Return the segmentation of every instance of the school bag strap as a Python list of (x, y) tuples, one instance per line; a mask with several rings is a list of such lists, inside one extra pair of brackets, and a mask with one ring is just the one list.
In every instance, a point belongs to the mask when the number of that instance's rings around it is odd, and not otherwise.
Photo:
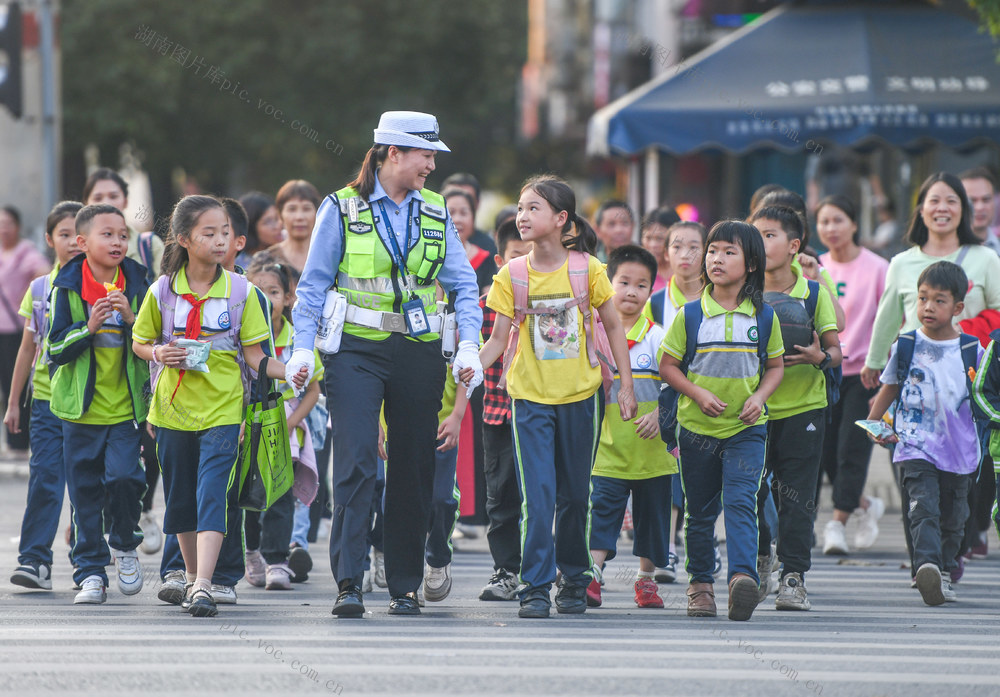
[[(823, 371), (826, 383), (826, 387), (828, 407), (831, 407), (840, 400), (840, 389), (843, 378), (842, 365), (834, 368), (828, 367)], [(804, 300), (806, 311), (815, 324), (815, 318), (819, 295), (821, 287), (818, 281), (807, 279), (808, 295)], [(832, 421), (832, 412), (828, 411), (827, 416), (828, 423)]]
[[(569, 250), (568, 266), (571, 289), (574, 296), (571, 302), (580, 306), (583, 314), (588, 357), (591, 367), (599, 366), (597, 348), (594, 338), (593, 319), (591, 310), (589, 278), (589, 255), (581, 251)], [(600, 358), (613, 369), (615, 368), (609, 353)]]
[(649, 301), (653, 321), (663, 325), (666, 298), (669, 285), (662, 289), (652, 294)]
[(504, 353), (502, 373), (497, 386), (501, 389), (506, 389), (506, 378), (519, 342), (520, 325), (528, 315), (555, 315), (575, 306), (580, 307), (583, 315), (588, 357), (592, 367), (597, 367), (602, 361), (610, 371), (616, 370), (605, 335), (605, 345), (599, 348), (594, 338), (593, 319), (591, 311), (589, 283), (589, 257), (586, 253), (569, 250), (568, 266), (571, 291), (574, 297), (561, 304), (551, 307), (530, 308), (528, 300), (528, 279), (527, 256), (520, 257), (512, 260), (507, 264), (513, 293), (514, 315), (506, 349)]
[(915, 343), (916, 329), (900, 334), (897, 340), (897, 346), (896, 357), (897, 361), (896, 368), (896, 378), (900, 391), (907, 378), (913, 358)]

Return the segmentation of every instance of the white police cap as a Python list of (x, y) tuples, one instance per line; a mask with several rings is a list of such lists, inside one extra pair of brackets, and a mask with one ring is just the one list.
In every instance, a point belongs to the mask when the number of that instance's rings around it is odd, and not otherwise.
[(374, 131), (374, 143), (450, 152), (449, 148), (440, 140), (438, 123), (436, 117), (427, 113), (408, 111), (390, 111), (382, 113), (378, 126)]

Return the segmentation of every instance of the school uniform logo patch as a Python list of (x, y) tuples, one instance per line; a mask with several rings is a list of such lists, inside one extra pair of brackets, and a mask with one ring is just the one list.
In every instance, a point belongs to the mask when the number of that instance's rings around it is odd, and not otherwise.
[(758, 342), (758, 330), (757, 326), (752, 326), (748, 331), (748, 338), (753, 342)]
[(370, 232), (374, 228), (370, 224), (358, 221), (359, 222), (348, 223), (348, 230), (354, 233), (359, 234), (364, 234)]
[(645, 369), (649, 368), (652, 364), (652, 356), (648, 354), (641, 354), (637, 359), (637, 364), (639, 368)]
[(220, 328), (225, 329), (229, 329), (231, 325), (230, 315), (228, 311), (225, 311), (219, 316), (218, 321)]
[(422, 229), (422, 235), (425, 239), (436, 240), (443, 240), (443, 232), (439, 230), (427, 229)]

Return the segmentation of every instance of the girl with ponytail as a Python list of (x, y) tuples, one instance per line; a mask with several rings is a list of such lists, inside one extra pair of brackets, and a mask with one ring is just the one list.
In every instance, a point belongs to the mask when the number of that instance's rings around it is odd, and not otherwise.
[[(504, 352), (515, 320), (519, 338), (511, 361), (504, 360), (507, 388), (512, 400), (512, 421), (517, 474), (522, 500), (522, 580), (527, 586), (521, 600), (520, 617), (541, 618), (550, 616), (549, 594), (558, 563), (563, 577), (555, 599), (559, 613), (583, 613), (586, 608), (586, 589), (592, 578), (588, 533), (590, 525), (590, 476), (596, 453), (604, 407), (601, 370), (589, 361), (587, 343), (598, 329), (590, 318), (595, 308), (603, 323), (621, 378), (616, 396), (624, 421), (634, 418), (636, 411), (627, 341), (613, 301), (614, 292), (603, 266), (593, 255), (598, 238), (588, 223), (577, 213), (575, 195), (566, 182), (552, 175), (530, 178), (521, 191), (516, 222), (522, 239), (534, 243), (530, 255), (512, 261), (497, 273), (486, 304), (497, 313), (493, 332), (480, 352), (480, 363), (491, 366)], [(587, 294), (574, 293), (573, 276), (587, 272)], [(520, 289), (528, 279), (524, 299), (516, 299), (514, 279)], [(555, 538), (551, 531), (559, 491)]]

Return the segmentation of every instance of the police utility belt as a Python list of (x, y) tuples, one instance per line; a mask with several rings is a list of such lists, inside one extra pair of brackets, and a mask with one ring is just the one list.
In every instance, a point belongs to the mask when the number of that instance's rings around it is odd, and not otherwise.
[[(386, 332), (412, 334), (405, 314), (372, 310), (349, 304), (345, 296), (334, 288), (327, 292), (321, 320), (318, 324), (316, 339), (316, 347), (321, 353), (335, 354), (339, 349), (345, 323)], [(437, 333), (441, 335), (442, 345), (442, 352), (445, 358), (451, 358), (456, 349), (456, 314), (447, 312), (447, 303), (439, 301), (437, 305), (438, 312), (425, 317), (427, 326), (420, 333)]]

